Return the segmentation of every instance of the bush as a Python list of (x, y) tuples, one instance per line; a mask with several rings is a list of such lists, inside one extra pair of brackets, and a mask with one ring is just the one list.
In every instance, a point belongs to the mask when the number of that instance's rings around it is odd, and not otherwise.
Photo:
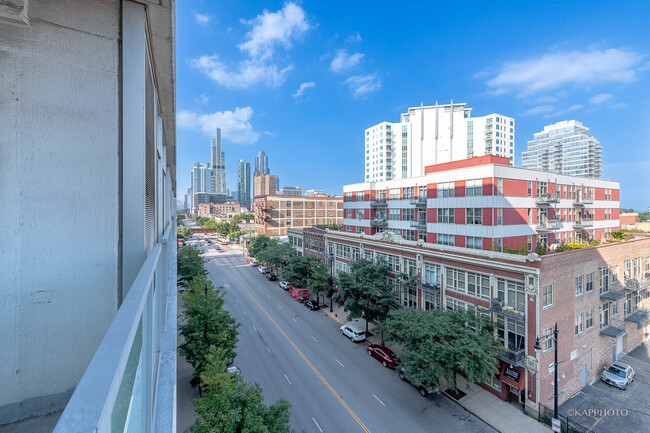
[(545, 255), (547, 252), (546, 247), (540, 242), (538, 242), (537, 245), (536, 250), (535, 252), (540, 256)]
[(599, 246), (601, 244), (600, 240), (597, 240), (596, 239), (592, 240), (589, 244), (589, 246)]

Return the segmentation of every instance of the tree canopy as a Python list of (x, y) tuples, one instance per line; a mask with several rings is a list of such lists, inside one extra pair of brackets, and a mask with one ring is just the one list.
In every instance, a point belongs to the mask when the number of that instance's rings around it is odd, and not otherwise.
[(286, 243), (277, 243), (268, 246), (257, 254), (256, 257), (258, 261), (276, 270), (287, 265), (292, 257), (296, 256), (296, 252), (290, 244)]
[(277, 241), (268, 237), (264, 235), (260, 235), (250, 239), (247, 245), (247, 248), (250, 254), (256, 258), (259, 252), (271, 245), (277, 244)]
[(200, 252), (193, 247), (188, 245), (178, 250), (177, 255), (177, 272), (188, 282), (197, 277), (206, 275), (207, 273), (203, 266), (204, 261)]
[(368, 330), (368, 321), (377, 320), (384, 317), (388, 311), (396, 307), (394, 291), (389, 284), (387, 278), (391, 270), (388, 265), (382, 262), (376, 263), (365, 260), (360, 260), (352, 264), (350, 273), (341, 273), (339, 277), (339, 291), (333, 299), (343, 305), (344, 311), (348, 313), (347, 320), (362, 317), (366, 320), (366, 333)]
[(191, 237), (193, 233), (191, 229), (189, 227), (179, 226), (177, 228), (177, 238), (181, 238), (185, 240), (187, 240)]
[(316, 268), (318, 261), (314, 256), (296, 256), (291, 258), (287, 266), (282, 271), (282, 278), (297, 287), (308, 288), (310, 283), (310, 279), (314, 268)]
[(494, 327), (492, 323), (472, 310), (457, 309), (452, 311), (436, 309), (427, 311), (409, 308), (392, 311), (378, 329), (388, 333), (388, 339), (399, 342), (403, 346), (402, 363), (408, 381), (438, 387), (441, 380), (445, 380), (452, 389), (456, 389), (456, 375), (460, 374), (466, 378), (468, 382), (488, 382), (498, 371), (498, 362), (495, 357), (497, 345), (494, 334)]

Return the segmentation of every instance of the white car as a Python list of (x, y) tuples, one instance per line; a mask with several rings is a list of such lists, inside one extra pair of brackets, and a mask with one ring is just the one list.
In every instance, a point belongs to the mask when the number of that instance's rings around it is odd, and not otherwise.
[(285, 281), (280, 281), (279, 284), (279, 286), (285, 290), (289, 290), (290, 286), (290, 283)]
[(629, 384), (633, 382), (635, 377), (635, 370), (630, 365), (617, 361), (608, 366), (601, 374), (601, 381), (617, 387), (623, 390), (626, 390)]
[(366, 335), (365, 331), (361, 329), (354, 324), (350, 323), (341, 326), (340, 329), (341, 334), (351, 339), (351, 341), (356, 342), (364, 341), (366, 339)]
[(267, 269), (265, 266), (259, 266), (258, 269), (258, 273), (259, 271), (262, 275), (263, 274), (267, 273), (268, 270)]

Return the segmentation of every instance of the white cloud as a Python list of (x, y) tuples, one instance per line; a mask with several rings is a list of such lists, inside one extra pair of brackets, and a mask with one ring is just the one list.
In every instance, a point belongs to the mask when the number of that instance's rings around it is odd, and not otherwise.
[(243, 51), (247, 51), (250, 57), (262, 59), (269, 59), (273, 56), (275, 44), (281, 44), (286, 48), (290, 48), (292, 38), (297, 37), (309, 29), (309, 25), (306, 19), (306, 15), (303, 9), (294, 3), (286, 3), (282, 9), (276, 12), (270, 12), (266, 10), (260, 15), (253, 19), (244, 22), (254, 27), (246, 35), (249, 40), (237, 46)]
[(588, 51), (579, 51), (548, 53), (539, 58), (508, 62), (502, 65), (497, 75), (486, 82), (491, 92), (504, 92), (517, 91), (521, 97), (567, 85), (594, 85), (611, 82), (622, 83), (629, 83), (637, 80), (637, 69), (642, 56), (635, 52), (622, 49), (606, 49), (600, 50), (592, 49)]
[(357, 75), (349, 77), (348, 79), (344, 81), (344, 84), (348, 84), (350, 88), (353, 92), (353, 97), (359, 97), (367, 95), (369, 93), (377, 91), (381, 88), (381, 81), (377, 78), (376, 74), (370, 74), (366, 75)]
[(204, 93), (203, 93), (196, 98), (194, 98), (194, 100), (195, 102), (201, 105), (205, 105), (209, 102), (210, 98)]
[(524, 116), (539, 114), (548, 113), (554, 111), (554, 107), (553, 107), (549, 105), (540, 105), (530, 109), (523, 113)]
[(351, 44), (356, 42), (360, 42), (362, 39), (359, 33), (357, 32), (355, 32), (355, 33), (347, 37), (345, 41), (346, 44)]
[(544, 115), (545, 118), (549, 118), (561, 116), (568, 113), (584, 108), (584, 106), (580, 104), (574, 104), (569, 107), (549, 114)]
[(613, 95), (608, 93), (602, 93), (591, 97), (588, 102), (595, 105), (599, 105), (610, 101), (614, 99)]
[(198, 25), (204, 25), (208, 24), (211, 18), (208, 14), (194, 13), (194, 17)]
[(217, 54), (209, 56), (205, 55), (191, 61), (191, 65), (221, 85), (228, 88), (247, 88), (260, 82), (264, 83), (268, 86), (280, 86), (284, 81), (287, 73), (294, 68), (290, 65), (280, 70), (277, 65), (254, 60), (246, 60), (239, 63), (236, 71), (228, 70), (225, 64), (219, 61)]
[(244, 23), (253, 27), (246, 35), (246, 41), (238, 46), (240, 50), (246, 53), (247, 57), (237, 63), (236, 68), (230, 68), (220, 60), (216, 54), (203, 56), (191, 60), (190, 65), (225, 87), (232, 88), (247, 88), (259, 83), (263, 83), (268, 86), (279, 86), (284, 82), (287, 72), (293, 69), (292, 65), (281, 67), (272, 61), (276, 44), (291, 48), (292, 39), (297, 37), (309, 29), (304, 10), (299, 6), (293, 3), (286, 3), (282, 9), (276, 12), (270, 12), (266, 10), (255, 18)]
[(305, 82), (301, 84), (295, 94), (291, 95), (295, 98), (296, 98), (302, 95), (304, 91), (308, 88), (315, 87), (315, 83), (313, 82)]
[(217, 112), (210, 114), (201, 114), (185, 110), (182, 110), (177, 113), (177, 123), (178, 127), (200, 131), (207, 136), (214, 137), (217, 127), (221, 128), (223, 138), (234, 143), (243, 144), (249, 144), (257, 142), (260, 138), (260, 134), (254, 130), (250, 120), (254, 113), (252, 107), (249, 106), (245, 107), (238, 107), (233, 111), (227, 111)]
[(346, 50), (338, 50), (336, 56), (332, 61), (330, 65), (331, 70), (335, 72), (341, 72), (352, 67), (356, 65), (361, 61), (365, 54), (359, 53), (355, 53), (351, 55), (347, 54)]

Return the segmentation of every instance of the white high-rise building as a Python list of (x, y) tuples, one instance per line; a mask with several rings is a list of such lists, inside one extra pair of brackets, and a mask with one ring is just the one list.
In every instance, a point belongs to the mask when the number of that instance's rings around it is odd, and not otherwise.
[(601, 178), (602, 148), (598, 140), (589, 133), (589, 128), (583, 126), (582, 122), (575, 120), (568, 120), (545, 126), (542, 132), (535, 133), (533, 140), (528, 141), (528, 150), (522, 153), (522, 167), (584, 177)]
[(254, 170), (253, 175), (259, 173), (263, 175), (270, 174), (268, 164), (268, 156), (261, 150), (255, 158), (254, 163)]
[(221, 145), (221, 129), (217, 127), (216, 134), (216, 138), (211, 139), (211, 153), (212, 175), (210, 182), (210, 190), (204, 192), (208, 192), (222, 194), (227, 194), (225, 154), (222, 150)]
[(471, 108), (467, 108), (465, 103), (452, 103), (451, 104), (414, 107), (409, 108), (408, 112), (401, 114), (399, 123), (382, 122), (365, 130), (365, 160), (364, 181), (375, 181), (414, 177), (423, 175), (425, 166), (491, 154), (510, 158), (510, 164), (514, 166), (514, 145), (515, 127), (513, 118), (494, 113), (481, 117), (471, 118)]

